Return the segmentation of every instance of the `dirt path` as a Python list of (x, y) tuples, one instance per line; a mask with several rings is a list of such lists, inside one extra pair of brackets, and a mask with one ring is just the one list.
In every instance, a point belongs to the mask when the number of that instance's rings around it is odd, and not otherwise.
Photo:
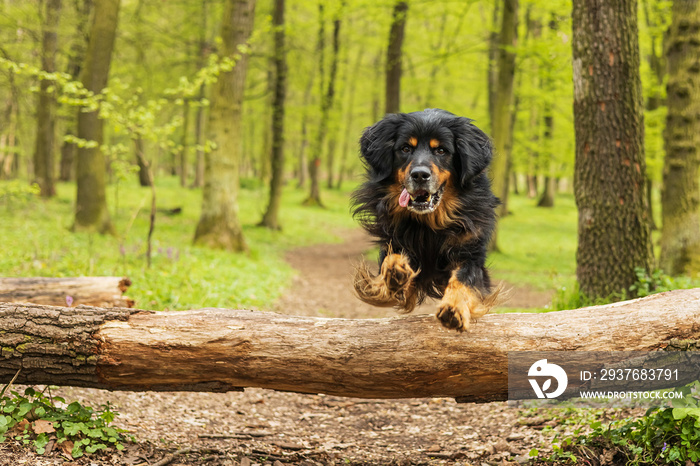
[[(0, 465), (145, 465), (157, 462), (182, 448), (190, 448), (189, 453), (177, 455), (170, 465), (270, 465), (289, 464), (312, 465), (341, 464), (517, 464), (526, 460), (528, 451), (545, 443), (548, 436), (540, 431), (547, 419), (541, 418), (535, 422), (539, 428), (522, 425), (519, 410), (505, 403), (459, 404), (450, 399), (366, 400), (276, 392), (257, 389), (221, 394), (199, 393), (111, 392), (89, 389), (63, 388), (58, 392), (68, 400), (76, 400), (94, 406), (110, 401), (120, 413), (115, 423), (133, 434), (139, 440), (122, 452), (68, 461), (55, 453), (49, 457), (37, 457), (7, 442), (0, 445)], [(369, 318), (395, 315), (391, 309), (378, 309), (361, 303), (351, 292), (352, 265), (372, 246), (362, 231), (354, 230), (344, 234), (345, 242), (334, 245), (318, 245), (290, 252), (286, 259), (299, 272), (290, 289), (273, 307), (279, 312), (352, 318)], [(541, 302), (546, 297), (536, 294), (519, 294), (516, 287), (514, 297), (519, 306), (532, 303), (533, 295)], [(433, 313), (434, 303), (427, 303), (416, 312)], [(222, 436), (216, 440), (202, 436)]]
[[(301, 315), (318, 315), (330, 317), (357, 318), (375, 318), (395, 315), (392, 309), (377, 308), (359, 301), (352, 292), (351, 279), (354, 265), (361, 261), (364, 254), (372, 248), (372, 240), (361, 230), (357, 229), (342, 233), (344, 241), (339, 244), (326, 245), (322, 244), (296, 249), (287, 254), (286, 259), (298, 272), (290, 289), (275, 305), (274, 310), (278, 312)], [(510, 297), (505, 306), (516, 308), (528, 308), (543, 307), (551, 302), (553, 292), (544, 292), (505, 283), (506, 288), (510, 290)], [(425, 303), (414, 312), (423, 314), (434, 313), (435, 303), (430, 301)], [(376, 261), (375, 253), (364, 258), (372, 264)]]

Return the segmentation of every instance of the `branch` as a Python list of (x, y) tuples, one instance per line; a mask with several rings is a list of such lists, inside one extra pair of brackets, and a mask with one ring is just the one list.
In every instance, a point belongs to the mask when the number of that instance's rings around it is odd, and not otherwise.
[(154, 312), (129, 309), (67, 308), (34, 305), (0, 304), (0, 383), (7, 383), (21, 366), (17, 383), (67, 385), (123, 390), (183, 390), (220, 392), (253, 387), (295, 392), (369, 398), (454, 397), (464, 401), (491, 401), (507, 399), (507, 353), (523, 351), (640, 351), (657, 350), (700, 338), (700, 289), (672, 291), (632, 301), (575, 310), (537, 314), (486, 315), (473, 325), (469, 333), (459, 334), (443, 329), (432, 315), (363, 320), (302, 317), (243, 310), (206, 309), (176, 312)]

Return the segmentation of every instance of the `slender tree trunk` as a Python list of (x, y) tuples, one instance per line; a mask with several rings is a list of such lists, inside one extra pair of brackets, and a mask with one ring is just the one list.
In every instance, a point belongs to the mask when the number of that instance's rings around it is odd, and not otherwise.
[(141, 187), (148, 187), (152, 186), (152, 179), (149, 172), (149, 167), (145, 157), (144, 142), (143, 138), (141, 134), (137, 134), (134, 142), (135, 158), (139, 169), (138, 171), (139, 183)]
[[(74, 7), (76, 11), (77, 21), (75, 36), (72, 41), (69, 54), (67, 72), (71, 77), (72, 80), (78, 80), (80, 76), (89, 38), (88, 31), (88, 25), (93, 4), (93, 0), (74, 0)], [(69, 181), (75, 178), (75, 161), (77, 148), (74, 142), (63, 139), (61, 146), (59, 177), (60, 181)], [(77, 114), (73, 114), (69, 118), (65, 132), (65, 136), (77, 136)]]
[[(45, 198), (55, 197), (55, 148), (56, 142), (55, 133), (56, 107), (55, 94), (50, 90), (54, 87), (50, 80), (41, 79), (37, 106), (37, 120), (34, 159), (34, 177), (40, 188), (40, 195)], [(56, 70), (56, 56), (58, 45), (58, 35), (57, 31), (61, 7), (61, 0), (47, 0), (44, 9), (44, 19), (42, 25), (42, 48), (41, 53), (42, 71), (53, 74)]]
[(669, 74), (667, 88), (667, 102), (668, 112), (664, 136), (666, 151), (663, 176), (662, 207), (662, 230), (660, 265), (668, 274), (698, 274), (700, 270), (700, 188), (699, 184), (700, 148), (700, 77), (699, 68), (700, 46), (700, 0), (673, 0), (672, 19), (666, 52)]
[(497, 64), (499, 47), (499, 20), (501, 15), (500, 8), (502, 4), (501, 0), (495, 0), (492, 12), (492, 22), (491, 29), (488, 40), (488, 56), (487, 79), (488, 94), (489, 116), (489, 122), (491, 126), (491, 132), (493, 132), (495, 114), (496, 96), (496, 90), (498, 78), (498, 68)]
[(408, 2), (400, 0), (394, 4), (392, 18), (392, 23), (389, 36), (386, 61), (385, 88), (385, 113), (396, 113), (400, 111), (400, 89), (402, 73), (402, 47), (404, 39), (408, 8)]
[(235, 251), (247, 250), (238, 213), (239, 177), (239, 170), (241, 158), (241, 137), (243, 133), (242, 118), (242, 111), (248, 56), (238, 50), (248, 41), (253, 28), (255, 0), (228, 0), (225, 5), (221, 32), (222, 38), (222, 55), (237, 60), (232, 70), (221, 73), (212, 94), (209, 125), (210, 139), (216, 143), (216, 149), (206, 154), (202, 209), (194, 240), (196, 244)]
[[(309, 163), (310, 191), (309, 197), (304, 201), (304, 205), (311, 206), (323, 206), (320, 195), (320, 175), (321, 157), (325, 138), (328, 128), (328, 120), (331, 107), (332, 108), (335, 95), (335, 84), (337, 72), (337, 50), (334, 49), (333, 57), (331, 61), (331, 66), (329, 71), (328, 86), (324, 91), (324, 56), (325, 42), (324, 37), (325, 31), (324, 24), (323, 5), (319, 2), (320, 29), (319, 27), (319, 59), (320, 67), (319, 72), (322, 96), (321, 101), (321, 111), (320, 120), (317, 133), (311, 149), (311, 157)], [(333, 35), (335, 44), (336, 39), (339, 35), (341, 23), (338, 16), (334, 21), (334, 26)]]
[(284, 178), (285, 155), (284, 150), (284, 125), (287, 71), (285, 37), (285, 22), (284, 18), (285, 8), (285, 0), (275, 0), (273, 17), (275, 52), (274, 62), (275, 66), (274, 93), (272, 124), (272, 150), (270, 155), (272, 171), (272, 176), (270, 182), (270, 192), (268, 205), (260, 225), (275, 230), (280, 230), (279, 214)]
[[(341, 25), (340, 12), (334, 21), (331, 64), (331, 81), (329, 82), (329, 90), (331, 102), (329, 104), (327, 120), (330, 118), (330, 112), (333, 106), (333, 100), (335, 93), (335, 83), (338, 65), (339, 56), (340, 34), (340, 27)], [(335, 154), (337, 143), (337, 126), (331, 125), (329, 137), (327, 148), (327, 189), (333, 189), (333, 183), (335, 160)], [(333, 89), (330, 88), (332, 84)]]
[(573, 4), (573, 48), (574, 116), (576, 140), (576, 154), (574, 187), (579, 216), (578, 226), (577, 275), (582, 293), (593, 298), (624, 294), (637, 279), (635, 267), (650, 272), (653, 261), (652, 247), (645, 193), (644, 125), (640, 75), (636, 0), (621, 0), (614, 2), (600, 2), (596, 0), (578, 0)]
[(358, 52), (353, 64), (351, 73), (348, 73), (348, 91), (349, 95), (347, 111), (344, 112), (346, 116), (345, 129), (343, 132), (344, 138), (341, 148), (342, 152), (338, 174), (336, 188), (341, 190), (347, 168), (346, 165), (348, 155), (351, 151), (351, 145), (356, 142), (356, 137), (352, 136), (355, 102), (356, 86), (358, 79), (362, 58), (364, 52), (361, 48)]
[(301, 188), (305, 186), (308, 174), (307, 149), (309, 145), (308, 131), (309, 109), (315, 74), (313, 71), (308, 78), (307, 84), (304, 92), (303, 103), (302, 101), (303, 112), (301, 124), (301, 132), (300, 136), (301, 140), (297, 159), (298, 166), (297, 164), (298, 177), (297, 188)]
[[(646, 104), (646, 110), (653, 111), (666, 104), (665, 99), (661, 92), (666, 72), (666, 62), (663, 50), (663, 44), (659, 44), (661, 38), (659, 34), (650, 33), (650, 52), (647, 56), (649, 65), (652, 71), (655, 81), (652, 86), (652, 90), (647, 99)], [(650, 6), (650, 0), (643, 0), (642, 2), (645, 21), (648, 29), (651, 30), (658, 25), (657, 21), (659, 16), (658, 8), (657, 4)], [(652, 198), (652, 192), (654, 185), (654, 181), (650, 173), (647, 171), (647, 194), (650, 226), (652, 230), (657, 230), (658, 228), (655, 222)], [(647, 160), (659, 158), (664, 156), (663, 151), (657, 151), (658, 155), (646, 153)]]
[[(202, 103), (206, 96), (206, 86), (202, 84), (199, 90), (199, 102), (197, 109), (195, 120), (195, 138), (196, 152), (195, 175), (193, 187), (198, 188), (202, 187), (204, 183), (204, 162), (205, 154), (204, 150), (205, 140), (204, 136), (206, 124), (206, 109)], [(206, 60), (209, 53), (209, 45), (207, 38), (208, 0), (203, 0), (200, 25), (199, 53), (198, 64), (198, 68), (201, 69), (206, 65)]]
[(189, 156), (188, 158), (189, 151), (190, 113), (190, 102), (186, 98), (183, 105), (183, 120), (181, 144), (180, 157), (179, 163), (180, 167), (180, 183), (181, 187), (186, 187), (189, 174)]
[[(89, 112), (80, 111), (78, 115), (78, 137), (83, 140), (96, 142), (98, 147), (79, 147), (77, 153), (77, 188), (74, 230), (93, 230), (102, 233), (114, 233), (107, 206), (105, 189), (106, 179), (105, 158), (100, 146), (103, 141), (103, 123), (96, 110)], [(81, 80), (84, 88), (98, 95), (107, 84), (111, 59), (117, 28), (120, 0), (102, 0), (95, 3), (95, 10), (85, 62), (81, 74)]]
[[(501, 26), (499, 37), (499, 47), (497, 63), (497, 82), (493, 112), (492, 129), (492, 136), (494, 143), (494, 160), (491, 166), (492, 189), (501, 201), (498, 211), (499, 216), (504, 217), (507, 213), (507, 209), (511, 144), (512, 138), (512, 111), (514, 91), (515, 61), (515, 53), (511, 48), (516, 46), (517, 36), (518, 12), (519, 0), (503, 0), (503, 8)], [(497, 230), (495, 230), (491, 240), (490, 249), (498, 250), (497, 235)]]

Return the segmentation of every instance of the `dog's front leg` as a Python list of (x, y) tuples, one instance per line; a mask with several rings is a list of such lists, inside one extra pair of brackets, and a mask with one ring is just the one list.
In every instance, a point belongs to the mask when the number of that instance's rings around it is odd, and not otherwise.
[(395, 307), (406, 312), (410, 312), (415, 308), (417, 297), (413, 281), (418, 272), (414, 271), (407, 256), (403, 254), (394, 253), (389, 250), (382, 248), (380, 255), (380, 271), (379, 275), (373, 275), (364, 264), (357, 268), (354, 283), (354, 287), (359, 298), (372, 305), (383, 307)]
[(491, 293), (488, 273), (482, 267), (466, 266), (461, 268), (454, 270), (446, 288), (442, 299), (438, 306), (438, 310), (436, 316), (444, 327), (462, 332), (469, 328), (471, 319), (475, 319), (487, 314), (496, 303), (500, 288)]

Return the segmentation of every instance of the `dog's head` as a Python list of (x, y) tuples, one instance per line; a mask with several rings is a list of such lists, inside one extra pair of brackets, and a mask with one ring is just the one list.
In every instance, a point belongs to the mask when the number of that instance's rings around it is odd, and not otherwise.
[(456, 116), (444, 110), (429, 109), (424, 111), (405, 114), (391, 114), (365, 130), (361, 139), (361, 153), (368, 167), (370, 178), (376, 181), (390, 183), (398, 210), (405, 209), (414, 214), (430, 214), (438, 210), (444, 198), (455, 196), (455, 192), (468, 190), (474, 178), (483, 173), (492, 159), (492, 150), (489, 138), (466, 118)]

